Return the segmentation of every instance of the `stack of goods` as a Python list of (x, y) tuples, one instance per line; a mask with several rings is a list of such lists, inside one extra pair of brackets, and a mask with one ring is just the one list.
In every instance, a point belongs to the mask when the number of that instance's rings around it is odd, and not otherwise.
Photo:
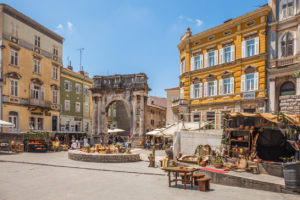
[(28, 145), (28, 151), (31, 152), (46, 152), (47, 150), (47, 146), (45, 142), (46, 141), (40, 140), (33, 140), (29, 142)]

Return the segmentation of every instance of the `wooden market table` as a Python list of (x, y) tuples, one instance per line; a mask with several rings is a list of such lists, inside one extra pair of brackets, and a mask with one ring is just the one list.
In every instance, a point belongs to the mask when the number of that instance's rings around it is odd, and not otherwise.
[[(184, 185), (184, 189), (186, 189), (186, 184), (191, 184), (191, 187), (193, 187), (193, 173), (199, 170), (200, 169), (190, 168), (183, 169), (177, 168), (166, 168), (162, 169), (164, 170), (169, 173), (168, 174), (169, 187), (171, 187), (171, 183), (174, 182), (177, 187), (177, 182), (181, 180)], [(180, 179), (178, 179), (178, 174), (181, 173), (185, 175)], [(171, 173), (172, 171), (175, 175), (175, 177), (172, 181), (171, 177)], [(190, 173), (190, 175), (186, 175), (189, 173)]]

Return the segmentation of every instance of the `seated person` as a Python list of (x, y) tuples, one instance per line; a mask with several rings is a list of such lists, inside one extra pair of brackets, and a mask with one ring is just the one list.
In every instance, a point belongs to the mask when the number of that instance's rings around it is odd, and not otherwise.
[(71, 149), (74, 150), (76, 150), (77, 146), (77, 143), (74, 141), (71, 145)]

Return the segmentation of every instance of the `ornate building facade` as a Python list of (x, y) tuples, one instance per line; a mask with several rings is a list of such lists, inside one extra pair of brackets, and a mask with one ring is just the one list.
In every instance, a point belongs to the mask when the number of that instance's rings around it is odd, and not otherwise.
[(174, 112), (178, 112), (181, 118), (192, 121), (210, 121), (212, 127), (218, 129), (222, 128), (223, 117), (224, 113), (231, 112), (265, 112), (267, 96), (266, 85), (267, 45), (267, 18), (270, 12), (270, 7), (266, 5), (254, 11), (237, 18), (228, 20), (223, 24), (203, 32), (192, 35), (190, 28), (182, 37), (178, 47), (180, 54), (180, 98), (177, 103), (172, 107)]
[(269, 112), (287, 112), (294, 113), (294, 111), (300, 110), (296, 102), (293, 101), (295, 95), (300, 95), (300, 80), (298, 77), (298, 83), (294, 75), (297, 70), (300, 70), (299, 58), (300, 52), (300, 9), (299, 0), (269, 0), (269, 6), (271, 7), (272, 11), (269, 17), (269, 56), (268, 69), (269, 103)]
[(62, 52), (63, 38), (20, 12), (5, 4), (0, 4), (0, 27), (1, 47), (0, 52), (2, 87), (1, 85), (2, 104), (1, 108), (2, 114), (1, 118), (5, 121), (11, 122), (15, 124), (15, 128), (4, 128), (3, 132), (17, 132), (31, 130), (38, 130), (57, 131), (58, 129), (60, 106), (60, 67), (62, 64)]

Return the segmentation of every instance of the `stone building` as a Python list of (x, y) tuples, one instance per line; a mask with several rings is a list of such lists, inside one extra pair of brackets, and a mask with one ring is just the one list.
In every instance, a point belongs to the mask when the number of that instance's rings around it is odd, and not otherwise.
[(214, 129), (222, 129), (224, 114), (228, 112), (266, 112), (267, 91), (266, 78), (267, 52), (267, 18), (271, 10), (269, 6), (265, 5), (256, 10), (234, 19), (227, 20), (222, 24), (203, 32), (192, 35), (190, 29), (182, 36), (178, 47), (180, 54), (180, 98), (177, 104), (173, 105), (174, 112), (178, 112), (181, 118), (192, 121), (210, 121)]
[(5, 4), (0, 4), (0, 43), (1, 48), (0, 50), (1, 84), (0, 88), (2, 104), (1, 107), (1, 119), (11, 122), (15, 124), (15, 128), (4, 128), (3, 133), (8, 131), (15, 132), (33, 130), (38, 130), (57, 131), (58, 127), (60, 106), (60, 67), (62, 64), (63, 38), (59, 35), (11, 7)]
[(89, 77), (87, 73), (82, 71), (75, 72), (71, 66), (66, 67), (68, 68), (61, 68), (61, 89), (60, 87), (61, 95), (61, 102), (62, 106), (60, 118), (60, 131), (80, 132), (84, 132), (90, 135), (92, 131), (92, 97), (90, 89), (92, 86), (93, 80)]
[(146, 106), (145, 117), (146, 122), (145, 125), (146, 132), (148, 132), (157, 128), (161, 128), (166, 126), (166, 98), (157, 97), (151, 96), (150, 95)]
[(269, 112), (276, 112), (274, 113), (282, 112), (295, 113), (295, 111), (300, 111), (300, 104), (298, 104), (300, 97), (294, 95), (300, 95), (300, 79), (297, 80), (294, 76), (295, 72), (300, 69), (299, 59), (300, 51), (300, 7), (299, 0), (269, 0), (269, 6), (271, 7), (272, 11), (269, 17), (269, 42), (268, 40), (269, 47), (268, 71), (269, 101)]
[(96, 76), (92, 79), (94, 80), (92, 88), (91, 88), (93, 100), (93, 114), (92, 121), (93, 125), (92, 134), (94, 138), (95, 142), (107, 142), (108, 118), (108, 112), (110, 107), (113, 103), (118, 102), (118, 104), (123, 106), (123, 119), (124, 123), (129, 124), (130, 129), (127, 134), (133, 138), (133, 145), (138, 145), (140, 141), (144, 139), (145, 135), (145, 109), (147, 102), (148, 93), (150, 89), (147, 83), (148, 79), (146, 75), (142, 73), (137, 74), (120, 75), (108, 76)]
[(178, 122), (178, 113), (174, 113), (174, 110), (172, 109), (172, 105), (174, 105), (174, 102), (178, 102), (179, 96), (179, 87), (177, 87), (173, 88), (165, 89), (165, 90), (167, 94), (167, 102), (166, 119), (166, 125), (170, 125), (175, 123)]

